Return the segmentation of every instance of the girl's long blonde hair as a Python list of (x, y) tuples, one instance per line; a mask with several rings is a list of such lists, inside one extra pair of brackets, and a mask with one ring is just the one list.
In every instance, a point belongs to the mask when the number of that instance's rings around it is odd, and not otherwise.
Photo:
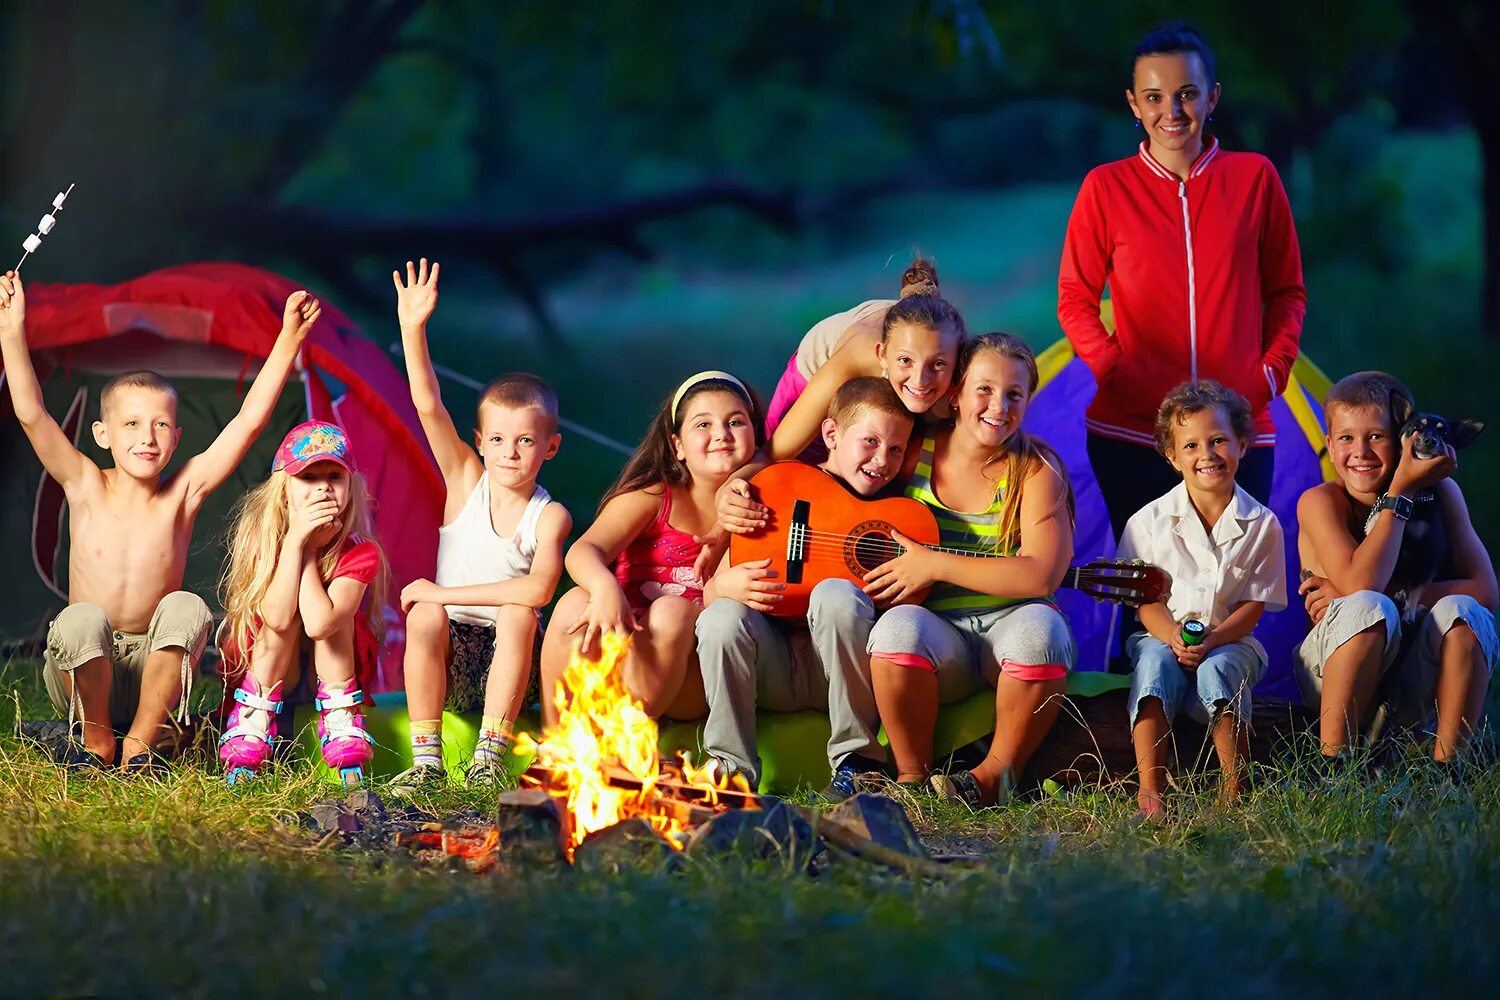
[[(1024, 481), (1039, 465), (1046, 465), (1063, 483), (1063, 500), (1071, 527), (1076, 520), (1075, 501), (1069, 476), (1062, 459), (1049, 444), (1018, 428), (995, 458), (1004, 457), (1006, 461), (1004, 493), (997, 522), (996, 552), (1011, 551), (1020, 545), (1020, 510)], [(962, 385), (972, 360), (982, 351), (990, 351), (1019, 362), (1028, 372), (1028, 406), (1039, 386), (1039, 370), (1034, 353), (1024, 341), (1011, 334), (992, 332), (967, 340), (962, 347), (953, 381), (955, 388)]]
[[(218, 635), (221, 648), (227, 645), (241, 657), (259, 635), (261, 608), (275, 571), (278, 556), (289, 525), (287, 490), (289, 475), (283, 470), (275, 470), (266, 481), (245, 494), (234, 507), (228, 541), (228, 553), (220, 588), (220, 598), (226, 614)], [(340, 531), (321, 550), (318, 557), (320, 577), (326, 585), (330, 581), (347, 539), (374, 542), (379, 557), (377, 573), (366, 592), (365, 615), (378, 644), (384, 633), (384, 610), (389, 571), (387, 560), (373, 534), (370, 514), (371, 502), (366, 481), (361, 474), (351, 471), (349, 500), (341, 516)]]

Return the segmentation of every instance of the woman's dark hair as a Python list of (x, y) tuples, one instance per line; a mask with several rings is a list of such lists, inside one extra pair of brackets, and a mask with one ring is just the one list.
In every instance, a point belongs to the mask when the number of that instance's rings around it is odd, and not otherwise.
[(1196, 28), (1184, 22), (1170, 22), (1159, 25), (1142, 38), (1132, 51), (1129, 88), (1133, 90), (1134, 72), (1137, 62), (1144, 56), (1194, 53), (1198, 55), (1206, 72), (1209, 88), (1217, 84), (1216, 62), (1209, 48)]
[(899, 301), (888, 309), (882, 325), (882, 343), (887, 342), (890, 332), (895, 326), (909, 324), (929, 328), (943, 333), (954, 332), (961, 344), (966, 337), (966, 326), (957, 309), (944, 299), (939, 292), (937, 271), (932, 261), (924, 257), (917, 257), (903, 274)]
[(689, 413), (688, 402), (698, 395), (709, 392), (726, 392), (742, 398), (748, 406), (757, 450), (765, 443), (761, 403), (752, 389), (724, 379), (710, 378), (693, 384), (677, 402), (675, 416), (671, 396), (666, 399), (653, 419), (643, 440), (599, 503), (598, 511), (602, 511), (609, 501), (619, 495), (655, 486), (684, 485), (691, 481), (691, 475), (684, 463), (677, 459), (671, 437), (680, 433), (681, 415)]

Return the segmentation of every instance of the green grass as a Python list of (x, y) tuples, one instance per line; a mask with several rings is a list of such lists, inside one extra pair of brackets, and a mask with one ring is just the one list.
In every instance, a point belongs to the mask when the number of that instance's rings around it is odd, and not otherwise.
[[(1485, 986), (1498, 969), (1490, 939), (1500, 923), (1500, 779), (1484, 772), (1463, 789), (1432, 783), (1419, 767), (1398, 767), (1377, 780), (1346, 779), (1314, 797), (1268, 772), (1239, 810), (1216, 810), (1207, 787), (1174, 796), (1175, 822), (1156, 829), (1132, 825), (1133, 797), (1126, 788), (1084, 788), (975, 816), (920, 800), (908, 806), (931, 846), (983, 855), (978, 872), (927, 882), (859, 865), (839, 865), (815, 880), (778, 861), (692, 860), (675, 875), (642, 870), (619, 876), (515, 870), (494, 877), (419, 867), (402, 857), (323, 847), (281, 820), (335, 792), (297, 763), (239, 790), (226, 789), (208, 764), (181, 765), (164, 784), (71, 779), (8, 736), (0, 739), (0, 953), (5, 954), (4, 993), (224, 995), (286, 993), (452, 994), (467, 989), (602, 994), (807, 994), (948, 995), (1011, 987), (1024, 993), (1203, 994), (1456, 992)], [(16, 660), (0, 669), (10, 713), (39, 706), (34, 663)], [(475, 795), (455, 790), (426, 805), (441, 812), (483, 806)]]

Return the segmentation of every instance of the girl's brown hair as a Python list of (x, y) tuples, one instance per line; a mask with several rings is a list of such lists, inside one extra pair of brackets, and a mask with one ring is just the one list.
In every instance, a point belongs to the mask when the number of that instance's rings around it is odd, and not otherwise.
[[(996, 551), (1007, 551), (1020, 544), (1020, 505), (1025, 479), (1041, 464), (1055, 472), (1063, 484), (1063, 499), (1071, 526), (1076, 520), (1075, 500), (1066, 468), (1057, 452), (1044, 441), (1018, 428), (994, 458), (1004, 457), (1007, 464), (1004, 476), (1006, 485), (997, 524)], [(1040, 380), (1035, 354), (1020, 338), (1007, 333), (990, 332), (966, 341), (960, 353), (953, 385), (961, 386), (975, 357), (982, 352), (988, 351), (1019, 362), (1028, 374), (1028, 399), (1036, 394)]]
[(966, 336), (966, 326), (958, 310), (940, 295), (937, 271), (931, 259), (920, 257), (915, 259), (903, 274), (899, 301), (888, 309), (882, 325), (882, 343), (886, 342), (892, 329), (899, 325), (916, 325), (955, 336), (961, 345)]
[(667, 398), (652, 421), (644, 438), (598, 505), (598, 513), (615, 497), (652, 486), (687, 485), (691, 480), (691, 475), (685, 464), (676, 457), (671, 438), (681, 432), (681, 415), (689, 412), (687, 404), (695, 396), (708, 392), (728, 392), (741, 398), (748, 406), (757, 449), (765, 442), (761, 405), (753, 390), (725, 379), (709, 378), (694, 384), (681, 395), (673, 412), (673, 398)]

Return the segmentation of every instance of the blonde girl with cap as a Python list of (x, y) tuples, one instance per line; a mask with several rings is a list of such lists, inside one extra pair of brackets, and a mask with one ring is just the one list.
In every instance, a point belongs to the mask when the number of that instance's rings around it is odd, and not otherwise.
[(361, 707), (365, 687), (374, 679), (388, 572), (385, 557), (371, 533), (369, 487), (354, 467), (348, 439), (341, 427), (313, 420), (290, 430), (275, 454), (270, 478), (241, 498), (233, 516), (227, 567), (220, 587), (225, 614), (218, 642), (230, 678), (243, 671), (219, 751), (229, 785), (254, 775), (270, 759), (286, 680), (296, 683), (297, 654), (304, 638), (310, 641), (317, 684), (318, 733), (325, 763), (338, 770), (345, 784), (359, 784), (372, 753), (373, 738), (366, 732)]
[(703, 605), (702, 582), (693, 569), (702, 546), (695, 538), (710, 533), (716, 520), (714, 495), (733, 473), (747, 463), (762, 442), (758, 403), (748, 386), (727, 371), (700, 371), (682, 382), (653, 419), (646, 436), (602, 500), (594, 523), (567, 552), (564, 565), (577, 586), (558, 601), (542, 643), (541, 666), (544, 723), (555, 721), (558, 713), (555, 692), (575, 640), (582, 655), (596, 655), (604, 632), (622, 632), (633, 639), (623, 668), (625, 685), (653, 717), (698, 718), (708, 713), (700, 674), (696, 668), (694, 625)]

